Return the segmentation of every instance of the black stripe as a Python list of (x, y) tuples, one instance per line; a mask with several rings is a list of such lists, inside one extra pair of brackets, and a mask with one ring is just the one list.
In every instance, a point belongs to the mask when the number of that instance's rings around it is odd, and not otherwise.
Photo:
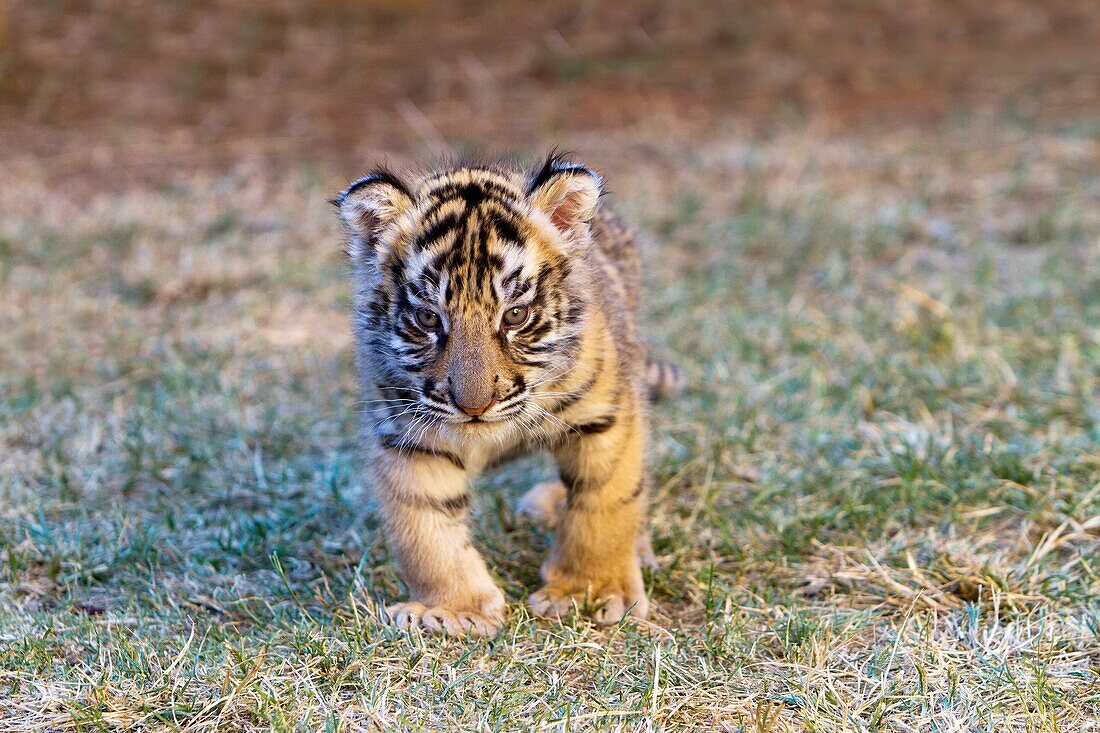
[(572, 406), (584, 398), (594, 385), (595, 381), (594, 378), (573, 393), (572, 395), (559, 399), (556, 404), (549, 408), (549, 412), (553, 414), (557, 414)]
[(526, 355), (530, 355), (547, 353), (560, 351), (558, 344), (554, 343), (548, 344), (517, 344), (517, 350)]
[(529, 179), (527, 187), (527, 194), (530, 195), (555, 177), (560, 174), (573, 174), (588, 175), (594, 179), (599, 180), (595, 173), (582, 165), (571, 163), (566, 160), (567, 154), (552, 150), (538, 171), (533, 174)]
[(450, 452), (406, 441), (398, 436), (390, 434), (383, 434), (378, 436), (380, 444), (386, 449), (398, 452), (412, 452), (445, 459), (461, 470), (465, 470), (464, 464), (460, 457)]
[(594, 435), (603, 433), (611, 429), (616, 424), (616, 418), (612, 415), (608, 415), (586, 423), (571, 426), (571, 430), (587, 435)]
[[(606, 483), (618, 470), (623, 458), (621, 452), (611, 467), (606, 471), (600, 473), (605, 477), (601, 479), (591, 475), (577, 476), (559, 466), (559, 474), (567, 492), (567, 508), (574, 508), (581, 495)], [(641, 493), (640, 488), (636, 487), (637, 495)]]
[[(521, 269), (515, 269), (502, 279), (501, 286), (502, 290), (507, 291), (510, 284), (517, 283), (521, 273)], [(513, 292), (511, 297), (517, 297), (517, 293)]]
[(429, 220), (437, 214), (439, 210), (445, 206), (461, 200), (465, 205), (466, 213), (475, 208), (496, 205), (506, 212), (511, 214), (518, 201), (513, 193), (497, 186), (491, 185), (486, 186), (474, 184), (478, 191), (474, 191), (471, 185), (448, 184), (427, 193), (433, 202), (422, 214), (422, 219)]
[(467, 510), (470, 504), (470, 496), (466, 491), (462, 493), (445, 499), (400, 493), (396, 494), (396, 499), (404, 504), (427, 509), (454, 517), (458, 516)]
[(456, 195), (464, 200), (468, 208), (473, 208), (483, 201), (488, 195), (487, 187), (482, 187), (475, 182), (471, 182), (462, 186), (455, 191)]
[(425, 503), (431, 508), (436, 511), (452, 515), (458, 515), (465, 511), (470, 506), (470, 497), (468, 493), (464, 492), (460, 494), (446, 499), (425, 498)]
[(517, 336), (521, 336), (526, 340), (533, 342), (537, 341), (548, 334), (553, 328), (552, 324), (546, 320), (541, 320), (536, 317), (529, 322), (524, 328), (517, 332)]
[(567, 507), (572, 508), (575, 504), (577, 498), (588, 489), (588, 485), (583, 478), (572, 474), (563, 469), (559, 470), (559, 472), (562, 482), (566, 489), (567, 495)]
[(503, 204), (517, 202), (516, 194), (513, 190), (495, 181), (483, 179), (466, 182), (443, 182), (427, 191), (427, 195), (439, 201), (450, 201), (462, 198), (471, 207), (486, 199)]
[(406, 317), (403, 323), (399, 323), (394, 329), (395, 334), (402, 338), (406, 343), (418, 345), (424, 341), (426, 335), (424, 331), (418, 327), (412, 326), (415, 322), (412, 318)]
[(638, 484), (630, 496), (622, 500), (622, 504), (627, 505), (637, 500), (641, 496), (645, 489), (645, 478), (639, 480)]
[(504, 405), (510, 400), (524, 391), (524, 387), (521, 382), (519, 385), (507, 394), (500, 397), (497, 401), (498, 406), (500, 405)]
[(602, 373), (604, 364), (601, 357), (597, 362), (593, 375), (571, 395), (557, 401), (549, 410), (552, 414), (558, 414), (583, 399), (587, 394), (595, 385)]
[(359, 189), (369, 185), (381, 183), (389, 185), (396, 189), (411, 199), (412, 195), (404, 184), (392, 172), (382, 167), (380, 167), (349, 185), (332, 203), (339, 206), (351, 195)]
[(522, 247), (524, 243), (523, 239), (515, 222), (499, 212), (491, 212), (488, 216), (488, 220), (490, 225), (495, 231), (498, 238), (521, 246)]
[[(414, 245), (417, 250), (421, 250), (441, 239), (462, 224), (462, 218), (458, 215), (451, 213), (434, 222), (417, 236)], [(438, 256), (432, 261), (432, 266), (437, 269), (441, 269)]]
[(583, 303), (571, 305), (567, 311), (562, 317), (563, 323), (572, 324), (579, 322), (584, 316), (586, 312), (586, 309)]

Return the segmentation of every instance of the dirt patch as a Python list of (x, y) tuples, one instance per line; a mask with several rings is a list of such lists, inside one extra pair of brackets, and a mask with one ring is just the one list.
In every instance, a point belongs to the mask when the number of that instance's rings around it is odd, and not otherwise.
[(523, 6), (502, 2), (293, 2), (96, 3), (16, 0), (0, 9), (0, 118), (0, 165), (46, 167), (57, 180), (114, 187), (171, 180), (181, 169), (225, 170), (244, 160), (281, 167), (306, 160), (349, 175), (383, 152), (398, 157), (485, 147), (523, 151), (556, 142), (587, 149), (624, 137), (641, 147), (681, 147), (737, 126), (764, 133), (776, 126), (809, 123), (831, 128), (935, 123), (974, 112), (1042, 122), (1065, 122), (1100, 100), (1100, 15), (1071, 0), (1027, 4), (1010, 0), (837, 3), (804, 2), (748, 3), (558, 1)]

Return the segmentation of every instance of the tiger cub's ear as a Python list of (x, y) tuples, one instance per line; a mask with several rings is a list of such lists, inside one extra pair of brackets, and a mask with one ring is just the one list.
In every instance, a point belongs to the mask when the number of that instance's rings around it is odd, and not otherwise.
[(532, 174), (527, 185), (528, 199), (532, 207), (544, 213), (558, 230), (571, 239), (588, 225), (595, 216), (602, 189), (602, 180), (595, 172), (584, 166), (566, 161), (560, 154), (551, 154), (538, 171)]
[(360, 255), (373, 255), (378, 245), (378, 237), (381, 232), (414, 205), (414, 200), (408, 189), (395, 175), (383, 169), (379, 169), (354, 182), (333, 201), (352, 239), (351, 254), (354, 260)]

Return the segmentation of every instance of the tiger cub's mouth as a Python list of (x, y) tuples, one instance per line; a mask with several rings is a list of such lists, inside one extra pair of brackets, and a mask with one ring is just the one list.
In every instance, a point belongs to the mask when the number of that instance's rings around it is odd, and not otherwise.
[(438, 415), (442, 422), (454, 425), (475, 426), (521, 420), (531, 405), (531, 391), (525, 387), (521, 387), (495, 401), (483, 412), (476, 414), (471, 414), (461, 409), (456, 404), (449, 404), (443, 415), (439, 415), (441, 405), (434, 403), (430, 403), (426, 406)]

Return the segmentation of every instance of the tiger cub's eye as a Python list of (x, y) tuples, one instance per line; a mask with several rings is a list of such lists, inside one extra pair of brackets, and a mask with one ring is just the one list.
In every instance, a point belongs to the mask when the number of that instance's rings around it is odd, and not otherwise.
[(525, 304), (512, 307), (505, 311), (502, 320), (505, 325), (511, 327), (519, 326), (526, 322), (529, 316), (529, 309)]
[(415, 316), (418, 324), (425, 329), (433, 329), (438, 328), (441, 322), (440, 316), (433, 310), (426, 308), (420, 308), (415, 311)]

